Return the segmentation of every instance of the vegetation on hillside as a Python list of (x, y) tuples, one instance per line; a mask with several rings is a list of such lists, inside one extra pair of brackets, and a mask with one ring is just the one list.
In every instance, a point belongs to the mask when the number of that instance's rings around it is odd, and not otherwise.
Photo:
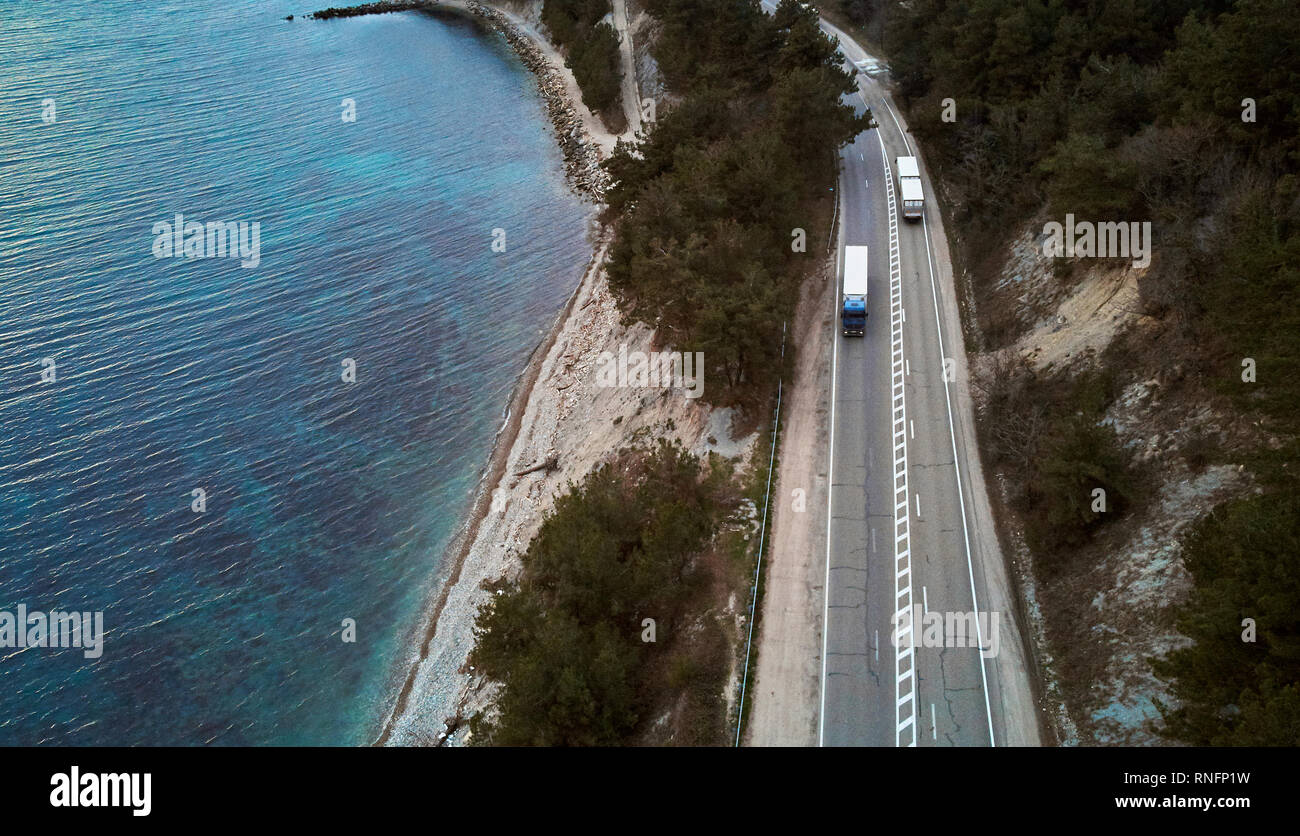
[(1200, 522), (1184, 543), (1183, 560), (1197, 584), (1179, 620), (1180, 632), (1196, 641), (1193, 646), (1172, 652), (1165, 660), (1153, 660), (1154, 671), (1171, 682), (1171, 692), (1181, 701), (1177, 709), (1165, 709), (1165, 735), (1196, 745), (1300, 746), (1300, 554), (1300, 494), (1290, 490), (1234, 500), (1222, 506)]
[[(1080, 220), (1151, 220), (1155, 237), (1155, 261), (1139, 283), (1146, 312), (1168, 318), (1204, 348), (1204, 371), (1274, 420), (1295, 431), (1300, 393), (1300, 56), (1300, 19), (1291, 0), (1105, 0), (1087, 3), (1040, 0), (918, 0), (886, 10), (893, 71), (916, 134), (926, 140), (975, 263), (1046, 203), (1055, 218), (1072, 211)], [(1259, 364), (1256, 385), (1237, 387), (1242, 357)], [(943, 99), (953, 99), (957, 121), (943, 122)]]
[(1013, 502), (1023, 522), (1025, 539), (1037, 555), (1040, 571), (1050, 574), (1061, 569), (1078, 547), (1090, 541), (1107, 521), (1123, 513), (1132, 503), (1135, 477), (1128, 453), (1119, 445), (1114, 429), (1101, 423), (1105, 407), (1114, 398), (1114, 376), (1095, 372), (1076, 377), (1065, 376), (1043, 377), (1024, 363), (1005, 361), (992, 373), (986, 396), (984, 444), (991, 463), (1002, 467), (1007, 474)]

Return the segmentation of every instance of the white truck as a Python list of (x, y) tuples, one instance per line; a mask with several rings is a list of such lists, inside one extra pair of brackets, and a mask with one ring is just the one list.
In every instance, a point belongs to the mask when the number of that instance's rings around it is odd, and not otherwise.
[(896, 158), (896, 166), (902, 211), (902, 218), (910, 220), (921, 219), (924, 211), (924, 199), (917, 158), (910, 156)]
[(845, 246), (841, 317), (842, 323), (842, 332), (844, 336), (865, 336), (866, 306), (868, 287), (868, 246)]

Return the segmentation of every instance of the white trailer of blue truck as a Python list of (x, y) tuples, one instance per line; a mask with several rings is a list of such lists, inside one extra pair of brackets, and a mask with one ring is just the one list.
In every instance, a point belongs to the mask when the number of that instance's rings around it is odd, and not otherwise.
[(868, 246), (846, 246), (844, 254), (844, 266), (841, 317), (842, 323), (842, 332), (844, 336), (865, 336), (866, 306), (868, 283)]

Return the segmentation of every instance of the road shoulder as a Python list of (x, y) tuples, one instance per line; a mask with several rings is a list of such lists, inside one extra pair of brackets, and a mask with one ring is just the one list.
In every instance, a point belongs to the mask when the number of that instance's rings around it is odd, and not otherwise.
[(793, 375), (786, 385), (781, 420), (779, 457), (772, 498), (773, 512), (771, 543), (766, 563), (752, 710), (744, 738), (747, 746), (816, 746), (820, 682), (822, 615), (828, 476), (828, 457), (832, 338), (831, 305), (837, 283), (835, 258), (829, 257), (820, 274), (805, 281), (795, 319), (792, 344), (798, 347)]

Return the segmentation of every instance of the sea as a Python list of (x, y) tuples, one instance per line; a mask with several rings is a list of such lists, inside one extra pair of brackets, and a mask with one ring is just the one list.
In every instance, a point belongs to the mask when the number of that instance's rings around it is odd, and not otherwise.
[[(448, 574), (444, 550), (466, 514), (518, 376), (576, 285), (591, 253), (592, 207), (572, 194), (535, 81), (502, 39), (467, 18), (409, 12), (327, 21), (303, 20), (311, 1), (151, 0), (0, 1), (0, 646), (0, 745), (358, 745), (374, 741), (404, 679), (429, 600)], [(102, 655), (79, 647), (21, 646), (15, 629), (5, 638), (3, 613), (102, 612)], [(223, 230), (242, 224), (243, 244), (222, 252)]]

